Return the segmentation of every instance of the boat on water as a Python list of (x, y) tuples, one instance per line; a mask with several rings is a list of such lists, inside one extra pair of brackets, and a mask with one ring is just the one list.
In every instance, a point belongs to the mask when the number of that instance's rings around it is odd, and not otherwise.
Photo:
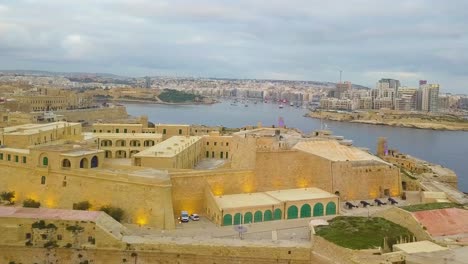
[(248, 104), (245, 104), (244, 107), (248, 107)]
[(279, 106), (280, 109), (284, 107), (283, 103), (282, 105), (281, 103)]
[(290, 102), (290, 106), (294, 106), (294, 103), (292, 102)]

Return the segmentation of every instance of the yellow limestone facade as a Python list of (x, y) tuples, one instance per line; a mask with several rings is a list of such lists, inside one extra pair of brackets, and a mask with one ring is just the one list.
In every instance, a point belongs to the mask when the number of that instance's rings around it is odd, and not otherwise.
[[(282, 207), (282, 219), (295, 218), (287, 216), (290, 205), (284, 201), (294, 201), (299, 194), (291, 190), (315, 190), (323, 195), (297, 201), (298, 217), (301, 217), (300, 210), (307, 203), (313, 209), (316, 203), (321, 203), (326, 213), (326, 205), (332, 201), (337, 209), (339, 200), (362, 199), (399, 195), (401, 191), (401, 181), (398, 168), (367, 152), (329, 137), (305, 138), (295, 130), (264, 128), (246, 130), (230, 135), (221, 135), (217, 130), (202, 136), (189, 136), (190, 126), (180, 125), (157, 125), (156, 128), (171, 127), (174, 131), (166, 130), (166, 135), (176, 134), (165, 140), (163, 133), (131, 133), (128, 124), (113, 125), (111, 132), (83, 133), (79, 123), (56, 122), (42, 125), (35, 124), (4, 128), (1, 132), (2, 147), (0, 151), (0, 191), (14, 191), (17, 206), (29, 198), (39, 201), (42, 207), (66, 209), (72, 209), (74, 203), (89, 201), (94, 211), (106, 205), (119, 207), (126, 211), (122, 222), (168, 229), (174, 228), (176, 219), (181, 210), (208, 215), (217, 224), (224, 224), (224, 215), (220, 200), (215, 197), (260, 193), (271, 196), (274, 191), (282, 191), (286, 196), (273, 198), (280, 202), (272, 204), (274, 213), (275, 206)], [(265, 213), (264, 205), (259, 205), (257, 209), (250, 205), (249, 210), (254, 213), (259, 210)], [(245, 217), (245, 212), (238, 207), (232, 208), (233, 214), (236, 209)], [(97, 124), (93, 129), (103, 128), (102, 124)], [(119, 130), (127, 126), (127, 132)], [(302, 217), (309, 217), (307, 211)], [(183, 135), (178, 135), (181, 128)]]

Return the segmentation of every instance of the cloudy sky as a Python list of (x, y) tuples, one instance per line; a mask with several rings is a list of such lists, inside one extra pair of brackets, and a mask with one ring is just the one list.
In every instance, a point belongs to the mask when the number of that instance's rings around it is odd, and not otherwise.
[(378, 79), (385, 77), (401, 79), (403, 85), (416, 86), (419, 79), (441, 84), (443, 92), (468, 93), (468, 0), (345, 0), (341, 1), (327, 0), (203, 0), (199, 1), (165, 0), (0, 0), (0, 69), (28, 69), (58, 71), (106, 72), (130, 76), (160, 75), (210, 77), (285, 79), (335, 81), (339, 80), (339, 69), (343, 70), (343, 79), (373, 87)]

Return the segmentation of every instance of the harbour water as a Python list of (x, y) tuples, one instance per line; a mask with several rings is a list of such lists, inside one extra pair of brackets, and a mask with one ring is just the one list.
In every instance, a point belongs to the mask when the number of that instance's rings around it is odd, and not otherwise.
[(256, 125), (259, 121), (264, 126), (278, 125), (279, 118), (282, 117), (286, 126), (297, 128), (307, 133), (325, 126), (335, 134), (353, 140), (355, 146), (369, 148), (374, 154), (378, 137), (387, 137), (389, 147), (433, 163), (440, 164), (453, 170), (457, 173), (459, 182), (459, 189), (468, 193), (468, 132), (448, 131), (440, 131), (358, 124), (342, 122), (326, 121), (304, 117), (308, 110), (287, 105), (280, 109), (278, 105), (273, 103), (254, 103), (231, 105), (231, 101), (225, 101), (220, 103), (211, 105), (174, 105), (125, 103), (128, 113), (133, 116), (148, 115), (150, 121), (154, 123), (181, 123), (190, 124), (221, 125), (227, 127), (242, 127), (248, 125)]

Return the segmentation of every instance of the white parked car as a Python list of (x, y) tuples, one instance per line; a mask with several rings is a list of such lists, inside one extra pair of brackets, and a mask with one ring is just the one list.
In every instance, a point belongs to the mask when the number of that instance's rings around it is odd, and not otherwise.
[(191, 220), (194, 221), (198, 221), (199, 219), (199, 215), (197, 214), (191, 214), (190, 217)]
[(181, 211), (181, 216), (180, 218), (181, 222), (189, 222), (189, 216), (187, 211)]

